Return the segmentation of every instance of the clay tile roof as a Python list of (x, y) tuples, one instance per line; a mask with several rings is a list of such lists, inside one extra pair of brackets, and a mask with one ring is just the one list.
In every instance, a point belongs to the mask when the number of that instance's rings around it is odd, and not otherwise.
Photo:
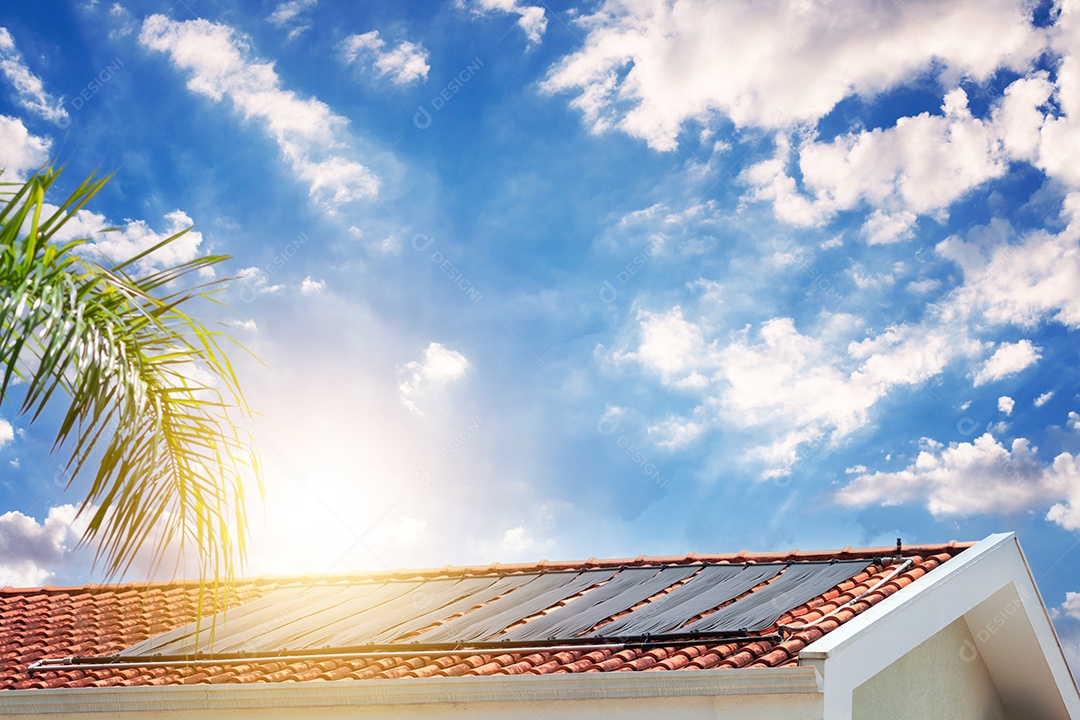
[[(208, 597), (199, 608), (199, 586), (193, 582), (87, 585), (79, 587), (5, 588), (0, 591), (0, 690), (21, 689), (229, 683), (337, 681), (373, 678), (421, 678), (439, 676), (553, 674), (587, 672), (646, 672), (719, 668), (769, 668), (795, 665), (800, 649), (941, 565), (971, 545), (956, 543), (904, 547), (904, 556), (913, 562), (889, 582), (880, 582), (898, 567), (895, 563), (876, 564), (873, 560), (894, 555), (895, 547), (804, 552), (701, 555), (623, 559), (525, 563), (313, 577), (267, 577), (238, 581), (228, 599), (230, 607), (241, 607), (280, 589), (351, 584), (376, 580), (419, 581), (435, 578), (454, 578), (573, 570), (736, 563), (792, 563), (839, 560), (866, 560), (866, 568), (809, 601), (782, 614), (778, 623), (800, 625), (836, 612), (813, 627), (778, 635), (775, 625), (760, 638), (726, 642), (715, 638), (654, 645), (565, 648), (510, 647), (506, 649), (446, 651), (395, 657), (361, 657), (253, 658), (219, 664), (102, 667), (30, 670), (31, 664), (44, 658), (103, 657), (189, 623), (216, 610)], [(881, 585), (847, 608), (841, 607), (876, 586)], [(649, 604), (662, 592), (640, 604)], [(566, 606), (563, 599), (551, 607)]]

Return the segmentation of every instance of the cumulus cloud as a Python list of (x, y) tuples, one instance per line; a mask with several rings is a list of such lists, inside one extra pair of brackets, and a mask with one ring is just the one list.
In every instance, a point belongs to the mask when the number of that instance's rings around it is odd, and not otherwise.
[[(110, 222), (104, 215), (81, 208), (55, 236), (55, 240), (62, 241), (77, 238), (88, 238), (92, 240), (80, 247), (80, 251), (108, 262), (118, 262), (128, 260), (158, 244), (167, 238), (193, 226), (194, 222), (188, 214), (178, 208), (164, 215), (164, 228), (160, 231), (154, 231), (146, 221), (125, 219), (124, 223), (118, 226)], [(172, 242), (148, 255), (137, 263), (137, 267), (144, 270), (166, 267), (189, 261), (197, 257), (204, 237), (199, 231), (191, 230)], [(55, 211), (57, 207), (49, 205), (46, 210)], [(103, 228), (118, 228), (107, 232), (102, 232)]]
[(913, 228), (918, 217), (910, 211), (902, 211), (894, 213), (884, 213), (879, 209), (872, 212), (863, 224), (862, 231), (870, 245), (892, 243), (907, 239), (913, 236)]
[(467, 3), (463, 0), (459, 0), (459, 5), (463, 6), (467, 5), (476, 14), (481, 15), (497, 13), (518, 15), (517, 25), (524, 33), (529, 44), (536, 44), (540, 42), (546, 30), (547, 20), (544, 7), (526, 5), (513, 0), (473, 0)]
[(44, 522), (38, 523), (35, 519), (17, 511), (12, 511), (0, 515), (0, 587), (7, 586), (31, 587), (45, 584), (65, 561), (70, 549), (69, 544), (78, 540), (85, 528), (76, 518), (76, 509), (72, 504), (51, 507)]
[(593, 131), (621, 130), (659, 150), (674, 150), (680, 130), (689, 122), (708, 122), (714, 114), (723, 114), (739, 126), (784, 128), (821, 119), (843, 99), (852, 95), (871, 96), (934, 68), (981, 82), (1003, 67), (1023, 72), (1045, 46), (1044, 34), (1031, 26), (1029, 5), (1021, 0), (953, 1), (920, 0), (889, 6), (833, 0), (788, 0), (766, 12), (752, 0), (718, 3), (707, 0), (643, 0), (606, 0), (596, 12), (576, 20), (587, 32), (582, 48), (564, 58), (551, 71), (543, 86), (551, 92), (573, 92), (572, 106), (581, 111)]
[(371, 67), (378, 77), (385, 77), (397, 85), (406, 85), (426, 79), (430, 68), (427, 59), (430, 53), (420, 44), (404, 41), (395, 46), (385, 50), (386, 42), (380, 38), (378, 31), (371, 31), (367, 33), (351, 35), (344, 40), (341, 46), (341, 58), (347, 64), (360, 63), (364, 68)]
[(64, 126), (71, 121), (64, 106), (62, 98), (58, 99), (46, 92), (41, 78), (31, 72), (25, 63), (15, 44), (14, 39), (6, 28), (0, 27), (0, 70), (16, 91), (17, 100), (24, 108), (48, 121)]
[(1047, 403), (1054, 395), (1054, 391), (1049, 391), (1040, 395), (1033, 401), (1034, 407), (1041, 407)]
[(1015, 401), (1010, 396), (1000, 396), (997, 402), (998, 410), (1007, 416), (1011, 415), (1015, 406)]
[(331, 211), (345, 203), (378, 195), (379, 179), (366, 167), (337, 153), (343, 145), (342, 134), (349, 121), (316, 98), (304, 99), (283, 88), (272, 64), (251, 59), (249, 40), (229, 26), (200, 19), (177, 22), (160, 15), (150, 15), (143, 23), (139, 39), (144, 47), (167, 54), (173, 65), (189, 74), (188, 89), (218, 103), (227, 97), (237, 112), (247, 120), (258, 120), (277, 144), (299, 178), (308, 183), (311, 198)]
[(752, 187), (751, 198), (772, 202), (778, 218), (801, 227), (821, 224), (839, 211), (853, 209), (865, 202), (875, 209), (862, 229), (870, 244), (893, 242), (909, 237), (917, 216), (942, 210), (974, 188), (1005, 173), (1011, 160), (1029, 158), (1031, 137), (1037, 138), (1044, 117), (1036, 108), (1047, 101), (1054, 88), (1044, 75), (1015, 81), (995, 107), (989, 120), (972, 116), (965, 91), (956, 87), (945, 95), (941, 114), (924, 113), (899, 119), (893, 127), (854, 131), (824, 143), (810, 139), (799, 146), (797, 154), (804, 190), (797, 190), (794, 178), (787, 174), (792, 151), (788, 143), (781, 141), (774, 157), (751, 166), (741, 177)]
[(460, 352), (444, 347), (441, 343), (433, 342), (425, 349), (423, 359), (419, 361), (411, 361), (399, 369), (403, 377), (399, 385), (400, 395), (403, 403), (410, 409), (417, 413), (421, 412), (416, 401), (421, 397), (439, 389), (464, 376), (469, 368), (469, 360)]
[(1029, 340), (1024, 339), (1014, 343), (1002, 343), (976, 374), (974, 380), (975, 386), (999, 380), (1018, 373), (1035, 363), (1041, 357), (1040, 348), (1035, 347)]
[(1080, 620), (1080, 593), (1076, 592), (1066, 592), (1066, 599), (1060, 609), (1060, 612), (1075, 620)]
[(20, 119), (0, 114), (0, 167), (4, 172), (4, 181), (24, 179), (28, 172), (41, 168), (48, 160), (52, 142), (49, 138), (39, 137), (31, 134)]
[(985, 513), (1016, 513), (1052, 503), (1045, 518), (1071, 530), (1080, 529), (1080, 457), (1061, 452), (1048, 466), (1040, 460), (1036, 449), (1025, 438), (1016, 438), (1008, 448), (987, 433), (970, 443), (952, 443), (947, 448), (934, 443), (921, 452), (913, 464), (898, 472), (877, 472), (860, 475), (835, 495), (840, 504), (855, 506), (923, 503), (934, 516), (968, 516)]
[(12, 425), (6, 420), (0, 417), (0, 450), (8, 443), (14, 439), (14, 430)]
[(315, 280), (310, 276), (306, 276), (300, 284), (300, 292), (303, 294), (313, 294), (321, 292), (326, 286), (326, 282), (321, 280)]
[[(1018, 243), (975, 237), (966, 241), (953, 236), (938, 244), (935, 251), (958, 264), (963, 271), (964, 283), (948, 299), (943, 312), (945, 319), (962, 319), (978, 316), (991, 323), (1032, 327), (1044, 320), (1054, 320), (1070, 328), (1080, 328), (1080, 221), (1076, 218), (1080, 205), (1080, 193), (1072, 193), (1065, 200), (1066, 216), (1071, 220), (1065, 230), (1056, 234), (1041, 230), (1031, 231)], [(989, 231), (1004, 233), (1009, 229), (990, 227)]]
[(870, 409), (892, 389), (919, 384), (941, 373), (953, 358), (979, 353), (981, 345), (963, 334), (938, 327), (902, 325), (839, 349), (819, 338), (799, 333), (792, 318), (774, 318), (762, 324), (756, 333), (746, 328), (725, 344), (709, 338), (703, 326), (686, 318), (679, 306), (662, 313), (639, 312), (633, 347), (613, 352), (614, 361), (637, 363), (665, 386), (694, 395), (700, 402), (689, 417), (668, 419), (648, 430), (658, 443), (670, 447), (684, 446), (720, 422), (763, 432), (768, 440), (748, 453), (751, 458), (764, 464), (766, 477), (788, 474), (797, 462), (802, 445), (841, 439), (868, 423)]

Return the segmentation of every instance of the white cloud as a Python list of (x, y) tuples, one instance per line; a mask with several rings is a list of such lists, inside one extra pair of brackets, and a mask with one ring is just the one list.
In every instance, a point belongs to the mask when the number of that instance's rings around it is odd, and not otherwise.
[(721, 215), (714, 200), (702, 202), (690, 202), (680, 207), (674, 208), (663, 202), (626, 214), (608, 232), (608, 241), (612, 248), (624, 253), (627, 244), (636, 247), (647, 244), (646, 256), (635, 257), (631, 263), (624, 267), (623, 279), (641, 270), (647, 258), (664, 254), (670, 250), (689, 256), (705, 254), (716, 242), (716, 237), (719, 233)]
[[(518, 16), (517, 24), (524, 33), (529, 44), (536, 44), (540, 42), (546, 30), (547, 20), (544, 7), (526, 5), (513, 0), (473, 0), (467, 4), (476, 14), (481, 15), (495, 13), (513, 14)], [(466, 6), (465, 0), (459, 0), (459, 6)]]
[(1067, 427), (1071, 430), (1076, 431), (1080, 430), (1080, 414), (1074, 411), (1070, 411), (1068, 415), (1067, 423)]
[(289, 1), (279, 3), (271, 14), (267, 19), (270, 23), (278, 27), (282, 27), (290, 23), (303, 13), (317, 5), (317, 0), (287, 0)]
[(1066, 599), (1059, 610), (1074, 620), (1080, 620), (1080, 593), (1076, 592), (1066, 592)]
[(1035, 407), (1041, 407), (1047, 403), (1054, 395), (1054, 391), (1049, 391), (1038, 396), (1033, 402)]
[(399, 385), (400, 395), (403, 403), (415, 412), (420, 413), (416, 400), (425, 395), (463, 377), (469, 368), (469, 362), (465, 356), (436, 342), (432, 342), (425, 350), (423, 359), (419, 361), (412, 361), (400, 368), (403, 378)]
[(639, 312), (634, 348), (612, 353), (616, 362), (635, 362), (658, 377), (663, 385), (696, 395), (700, 401), (690, 418), (669, 418), (649, 430), (661, 445), (679, 447), (721, 422), (741, 428), (755, 428), (765, 434), (765, 443), (749, 450), (748, 456), (766, 465), (765, 476), (786, 475), (798, 461), (800, 448), (809, 443), (840, 440), (868, 422), (870, 409), (894, 388), (915, 385), (941, 373), (951, 359), (980, 352), (982, 346), (962, 333), (938, 327), (902, 325), (838, 350), (819, 338), (800, 333), (791, 318), (775, 318), (762, 324), (756, 337), (746, 328), (725, 345), (706, 337), (704, 327), (685, 318), (681, 307), (662, 313)]
[(49, 160), (49, 151), (52, 144), (50, 139), (31, 135), (20, 119), (8, 116), (0, 115), (0, 168), (5, 172), (1, 178), (5, 181), (24, 179), (27, 173), (43, 166)]
[(238, 285), (239, 285), (241, 298), (247, 302), (253, 301), (259, 295), (277, 293), (286, 287), (281, 284), (271, 284), (269, 274), (261, 268), (255, 267), (247, 267), (239, 270), (236, 275)]
[(30, 71), (18, 50), (10, 33), (6, 28), (0, 27), (0, 70), (16, 90), (18, 102), (27, 110), (49, 121), (63, 126), (70, 121), (68, 113), (63, 107), (63, 100), (55, 98), (45, 91), (43, 81)]
[(894, 213), (884, 213), (879, 209), (870, 214), (863, 225), (862, 232), (870, 245), (892, 243), (911, 238), (914, 233), (913, 229), (918, 217), (910, 211), (902, 211)]
[(114, 24), (114, 28), (109, 31), (109, 39), (115, 39), (125, 37), (130, 35), (138, 29), (138, 22), (134, 15), (126, 8), (117, 2), (111, 5), (108, 11), (109, 16)]
[(253, 319), (242, 320), (238, 319), (234, 319), (229, 322), (230, 326), (251, 332), (258, 332), (258, 327), (256, 321)]
[[(117, 229), (109, 232), (101, 232), (104, 228), (118, 227), (103, 215), (81, 208), (54, 237), (60, 241), (78, 238), (91, 238), (89, 242), (80, 247), (80, 252), (99, 256), (107, 261), (116, 262), (128, 260), (158, 244), (167, 238), (193, 226), (193, 219), (179, 208), (164, 215), (165, 227), (159, 232), (152, 229), (146, 221), (126, 219)], [(199, 231), (191, 230), (172, 242), (147, 256), (136, 265), (143, 270), (172, 266), (192, 260), (198, 256), (203, 237)], [(49, 205), (46, 210), (55, 211), (55, 206)]]
[(14, 439), (14, 430), (12, 425), (6, 420), (0, 417), (0, 450), (8, 443)]
[(541, 540), (532, 536), (524, 526), (515, 526), (505, 531), (498, 545), (496, 552), (501, 561), (519, 561), (534, 557), (538, 554), (554, 546), (554, 540), (549, 538)]
[(647, 428), (647, 433), (659, 447), (671, 450), (675, 450), (687, 447), (704, 434), (707, 428), (703, 423), (693, 420), (688, 420), (681, 418), (669, 418), (663, 422)]
[(69, 541), (77, 541), (84, 529), (84, 521), (76, 521), (76, 508), (69, 504), (51, 507), (44, 522), (39, 524), (35, 519), (16, 511), (0, 514), (0, 587), (7, 586), (33, 587), (43, 585), (56, 571), (65, 560), (69, 550)]
[(429, 53), (421, 44), (403, 41), (396, 46), (384, 51), (385, 41), (379, 37), (379, 31), (371, 31), (363, 34), (355, 34), (348, 37), (342, 43), (342, 59), (347, 64), (360, 62), (366, 67), (369, 63), (378, 77), (386, 77), (397, 85), (407, 85), (411, 83), (426, 80), (430, 67), (427, 61)]
[(663, 384), (685, 388), (701, 388), (710, 382), (699, 370), (715, 365), (714, 348), (706, 345), (701, 327), (684, 319), (682, 308), (677, 306), (662, 314), (655, 314), (639, 310), (637, 317), (640, 329), (640, 338), (636, 350), (614, 354), (615, 361), (635, 360), (649, 370), (659, 375)]
[[(1043, 75), (1014, 82), (1026, 91), (1021, 93), (1010, 86), (987, 120), (972, 116), (964, 90), (957, 88), (945, 94), (941, 115), (922, 114), (899, 119), (893, 127), (854, 131), (823, 144), (809, 139), (798, 147), (798, 163), (806, 193), (797, 190), (794, 179), (786, 173), (791, 151), (787, 142), (779, 142), (776, 156), (750, 167), (741, 177), (752, 186), (751, 198), (772, 201), (777, 217), (786, 222), (804, 226), (821, 224), (839, 211), (852, 209), (864, 202), (875, 208), (862, 229), (871, 245), (908, 238), (918, 215), (942, 211), (970, 190), (1005, 173), (1010, 161), (1030, 155), (1028, 138), (1033, 132), (1036, 138), (1044, 116), (1036, 108), (1047, 100), (1054, 88)], [(1019, 129), (1017, 118), (1026, 118), (1031, 125)], [(1011, 107), (1025, 102), (1030, 104), (1025, 108)]]
[(309, 275), (303, 279), (300, 285), (300, 292), (304, 294), (313, 294), (321, 292), (326, 286), (326, 282), (321, 280), (314, 280)]
[(997, 404), (998, 410), (1007, 416), (1011, 416), (1012, 413), (1015, 406), (1015, 401), (1010, 396), (1002, 396), (998, 398)]
[(1062, 59), (1057, 69), (1057, 92), (1055, 97), (1060, 107), (1060, 115), (1047, 121), (1042, 128), (1037, 140), (1031, 140), (1032, 144), (1038, 143), (1038, 165), (1048, 173), (1075, 188), (1080, 188), (1080, 8), (1074, 0), (1067, 0), (1058, 5), (1060, 14), (1051, 34), (1051, 48)]
[(311, 29), (311, 25), (304, 13), (317, 5), (317, 0), (288, 0), (278, 4), (267, 19), (274, 26), (282, 29), (289, 28), (288, 39), (291, 40)]
[(920, 294), (928, 293), (939, 288), (942, 284), (940, 280), (929, 278), (911, 282), (906, 286), (909, 291)]
[(677, 135), (687, 122), (708, 122), (715, 113), (724, 114), (738, 126), (782, 128), (821, 119), (844, 98), (857, 94), (868, 97), (930, 71), (982, 81), (1004, 67), (1023, 72), (1046, 44), (1043, 32), (1031, 26), (1029, 5), (1021, 0), (958, 1), (918, 0), (887, 6), (831, 0), (791, 0), (765, 8), (751, 0), (717, 3), (710, 0), (606, 0), (596, 12), (576, 20), (588, 32), (581, 49), (564, 58), (550, 72), (543, 86), (551, 92), (575, 92), (571, 105), (581, 111), (595, 132), (617, 129), (644, 140), (657, 150), (674, 150)]
[(999, 380), (1018, 373), (1032, 365), (1041, 357), (1040, 348), (1034, 347), (1029, 340), (1024, 339), (1014, 343), (1002, 343), (976, 374), (974, 380), (975, 386)]
[(970, 443), (952, 443), (947, 448), (923, 450), (912, 465), (898, 472), (878, 472), (860, 475), (837, 493), (837, 501), (848, 506), (893, 505), (925, 502), (928, 510), (935, 516), (969, 516), (986, 513), (1015, 513), (1051, 503), (1046, 518), (1068, 529), (1080, 529), (1080, 457), (1062, 452), (1049, 466), (1042, 463), (1035, 448), (1024, 438), (1016, 438), (1008, 449), (987, 433)]
[[(1080, 204), (1080, 194), (1074, 192), (1065, 199), (1065, 211), (1071, 221), (1064, 231), (1054, 234), (1041, 230), (1031, 231), (1020, 243), (1012, 244), (998, 240), (976, 237), (966, 242), (955, 236), (948, 238), (937, 245), (936, 252), (960, 265), (964, 275), (964, 284), (951, 295), (943, 310), (944, 319), (961, 319), (977, 314), (993, 324), (1012, 324), (1030, 327), (1050, 318), (1071, 328), (1080, 328), (1080, 231), (1076, 211)], [(1007, 227), (997, 227), (993, 224), (982, 233), (1003, 234), (1009, 231)]]
[(249, 59), (250, 41), (230, 27), (200, 19), (175, 23), (162, 15), (151, 15), (143, 22), (139, 43), (152, 50), (167, 53), (174, 66), (189, 73), (188, 90), (219, 102), (226, 97), (246, 120), (258, 120), (263, 124), (299, 177), (308, 183), (311, 197), (332, 212), (343, 203), (378, 195), (379, 180), (366, 166), (335, 153), (344, 145), (341, 136), (349, 121), (317, 99), (302, 99), (291, 91), (283, 89), (272, 64)]

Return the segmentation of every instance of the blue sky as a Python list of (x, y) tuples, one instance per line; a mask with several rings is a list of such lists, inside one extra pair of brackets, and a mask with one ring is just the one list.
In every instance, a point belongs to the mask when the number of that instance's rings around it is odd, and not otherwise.
[[(16, 178), (51, 159), (65, 163), (68, 187), (97, 167), (117, 174), (78, 224), (103, 256), (119, 257), (189, 224), (196, 229), (159, 264), (210, 251), (231, 254), (226, 309), (206, 308), (262, 360), (236, 358), (250, 401), (263, 415), (254, 430), (268, 468), (265, 504), (254, 511), (250, 572), (284, 573), (601, 556), (805, 548), (972, 540), (1015, 529), (1070, 653), (1080, 638), (1080, 399), (1077, 393), (1080, 303), (1080, 6), (1009, 2), (785, 3), (767, 10), (752, 2), (598, 2), (577, 6), (495, 0), (425, 3), (103, 2), (17, 4), (0, 11), (0, 163)], [(50, 418), (33, 425), (0, 407), (0, 585), (94, 580), (85, 551), (74, 550), (81, 481), (65, 492), (49, 453)]]

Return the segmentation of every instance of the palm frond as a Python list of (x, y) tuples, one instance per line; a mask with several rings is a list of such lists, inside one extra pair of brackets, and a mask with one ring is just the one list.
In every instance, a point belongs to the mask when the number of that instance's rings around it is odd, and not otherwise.
[(145, 547), (159, 563), (172, 543), (197, 550), (203, 575), (229, 582), (245, 559), (247, 530), (245, 483), (251, 478), (262, 489), (259, 460), (248, 430), (253, 419), (229, 359), (218, 341), (226, 336), (184, 312), (193, 301), (211, 299), (225, 281), (191, 282), (193, 274), (229, 259), (219, 255), (202, 257), (160, 270), (140, 271), (142, 260), (184, 233), (177, 234), (133, 258), (109, 266), (91, 261), (77, 252), (85, 240), (55, 241), (57, 234), (109, 179), (89, 177), (53, 212), (43, 219), (45, 196), (61, 170), (47, 167), (16, 188), (0, 209), (0, 401), (5, 399), (15, 377), (26, 383), (19, 412), (34, 420), (63, 394), (69, 402), (57, 432), (54, 448), (65, 454), (64, 471), (72, 478), (84, 471), (92, 474), (91, 487), (79, 511), (91, 515), (84, 540), (97, 544), (97, 558), (110, 576), (123, 574)]

